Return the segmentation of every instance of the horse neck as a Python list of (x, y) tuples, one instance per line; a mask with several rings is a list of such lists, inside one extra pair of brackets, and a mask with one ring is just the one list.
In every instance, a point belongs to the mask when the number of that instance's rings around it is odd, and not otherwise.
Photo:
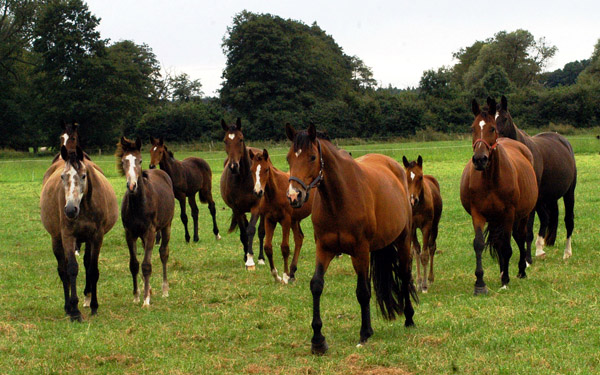
[(354, 160), (342, 157), (334, 145), (327, 141), (320, 140), (324, 165), (323, 170), (323, 179), (317, 188), (322, 197), (323, 207), (332, 213), (335, 213), (339, 207), (343, 207), (347, 204), (354, 204), (358, 198), (349, 189), (353, 183), (357, 184), (361, 182), (356, 181), (356, 170), (358, 166)]
[(250, 171), (251, 163), (251, 159), (250, 159), (247, 147), (244, 145), (243, 155), (240, 159), (240, 175), (245, 177), (246, 176), (250, 176), (251, 174), (251, 169)]
[(148, 188), (143, 177), (143, 171), (139, 176), (137, 182), (138, 187), (137, 191), (129, 196), (129, 206), (132, 208), (144, 208), (148, 192), (147, 190)]
[(275, 199), (279, 191), (285, 191), (286, 187), (288, 183), (289, 175), (275, 168), (271, 163), (270, 167), (270, 171), (268, 179), (265, 185), (265, 196), (269, 201)]
[(167, 151), (166, 153), (165, 151), (162, 158), (159, 163), (160, 168), (166, 172), (169, 176), (173, 177), (175, 171), (180, 169), (181, 167), (181, 162), (177, 161), (174, 157), (172, 158)]
[(505, 162), (508, 157), (504, 149), (501, 144), (498, 144), (496, 148), (492, 151), (489, 162), (489, 166), (483, 171), (486, 181), (488, 181), (495, 185), (498, 183), (501, 178), (500, 174), (502, 166)]

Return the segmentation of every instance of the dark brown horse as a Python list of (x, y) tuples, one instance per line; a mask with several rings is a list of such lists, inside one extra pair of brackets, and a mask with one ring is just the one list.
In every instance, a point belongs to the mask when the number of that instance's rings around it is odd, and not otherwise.
[[(325, 338), (321, 332), (320, 299), (324, 285), (324, 275), (332, 259), (341, 252), (350, 255), (357, 277), (356, 295), (361, 308), (361, 324), (359, 345), (364, 344), (373, 333), (370, 316), (371, 279), (374, 287), (378, 305), (384, 318), (390, 320), (401, 314), (405, 315), (405, 326), (412, 326), (414, 312), (411, 300), (417, 298), (411, 274), (411, 227), (412, 217), (405, 171), (395, 160), (381, 154), (368, 154), (354, 160), (345, 152), (340, 151), (328, 140), (318, 137), (315, 126), (311, 124), (307, 131), (297, 132), (287, 123), (286, 134), (293, 143), (286, 157), (290, 166), (290, 182), (287, 193), (291, 206), (301, 208), (314, 193), (312, 216), (316, 246), (316, 268), (310, 286), (313, 297), (313, 314), (312, 327), (314, 332), (311, 349), (314, 354), (324, 354), (328, 348)], [(310, 190), (316, 186), (315, 192)]]
[(85, 243), (84, 263), (86, 271), (86, 278), (84, 307), (90, 306), (92, 314), (96, 313), (98, 308), (97, 293), (97, 284), (99, 276), (98, 259), (104, 236), (113, 226), (118, 217), (118, 209), (116, 197), (112, 186), (93, 162), (85, 159), (83, 151), (77, 146), (75, 152), (69, 153), (66, 147), (61, 146), (61, 161), (54, 163), (59, 165), (43, 184), (40, 202), (42, 223), (52, 238), (52, 248), (58, 263), (58, 272), (63, 284), (65, 302), (64, 310), (74, 320), (81, 320), (81, 314), (79, 309), (76, 285), (78, 270), (78, 263), (75, 254), (76, 242)]
[(213, 232), (217, 240), (221, 239), (216, 221), (216, 213), (215, 204), (212, 195), (212, 172), (207, 162), (201, 158), (193, 157), (189, 157), (181, 161), (176, 160), (172, 152), (168, 150), (163, 141), (162, 137), (157, 139), (151, 137), (151, 148), (150, 152), (151, 158), (150, 165), (150, 169), (155, 169), (157, 164), (168, 174), (172, 181), (174, 194), (175, 198), (179, 201), (181, 213), (180, 217), (183, 223), (185, 230), (185, 238), (186, 242), (190, 242), (190, 235), (188, 229), (188, 218), (186, 214), (186, 196), (191, 207), (194, 229), (194, 235), (193, 239), (196, 243), (199, 239), (198, 234), (198, 216), (199, 212), (195, 196), (197, 192), (201, 203), (208, 203), (208, 207), (213, 220)]
[[(403, 163), (406, 169), (408, 179), (408, 189), (412, 211), (413, 224), (412, 225), (412, 235), (413, 253), (416, 257), (417, 269), (417, 286), (423, 293), (427, 293), (428, 289), (427, 281), (434, 282), (434, 256), (437, 248), (436, 241), (438, 233), (438, 227), (442, 212), (442, 201), (439, 184), (433, 176), (423, 174), (423, 158), (419, 155), (416, 161), (409, 162), (403, 155)], [(423, 241), (423, 253), (421, 249), (417, 236), (417, 228), (421, 230)], [(421, 263), (423, 268), (423, 274), (421, 274)], [(427, 269), (429, 265), (429, 277), (427, 274)]]
[[(241, 119), (237, 118), (236, 124), (228, 125), (222, 119), (221, 124), (225, 134), (224, 141), (227, 157), (220, 183), (221, 194), (223, 199), (233, 212), (229, 233), (233, 232), (236, 227), (240, 227), (240, 240), (243, 246), (246, 270), (255, 270), (255, 265), (252, 244), (255, 232), (256, 224), (259, 218), (259, 205), (260, 199), (253, 192), (254, 182), (250, 168), (251, 164), (249, 153), (250, 148), (246, 147), (243, 134), (241, 130)], [(262, 219), (258, 232), (260, 244), (259, 264), (264, 264), (263, 245), (263, 240), (265, 233)], [(251, 213), (250, 223), (246, 217), (247, 211)], [(259, 149), (251, 148), (258, 153)]]
[[(526, 145), (532, 153), (539, 189), (539, 194), (536, 206), (536, 211), (540, 220), (540, 226), (536, 243), (536, 256), (545, 256), (543, 249), (545, 244), (551, 246), (555, 244), (558, 222), (558, 206), (557, 202), (562, 196), (565, 209), (565, 215), (564, 219), (567, 232), (567, 239), (563, 259), (567, 259), (572, 255), (571, 238), (574, 226), (574, 194), (577, 177), (577, 172), (573, 149), (566, 138), (557, 133), (551, 132), (544, 132), (531, 137), (515, 125), (509, 111), (506, 97), (502, 96), (500, 104), (497, 106), (496, 119), (499, 135), (519, 141)], [(528, 229), (529, 243), (533, 240), (533, 221), (534, 217), (532, 214)]]
[[(68, 123), (62, 122), (61, 126), (63, 131), (60, 136), (60, 147), (65, 146), (69, 153), (76, 152), (76, 147), (80, 145), (78, 130), (79, 124), (73, 121)], [(56, 168), (61, 165), (57, 165), (48, 169), (45, 174), (43, 179), (44, 183), (50, 175), (54, 172)], [(61, 160), (61, 154), (59, 151), (52, 160), (51, 165)], [(83, 154), (85, 159), (91, 160), (88, 154), (84, 152)]]
[[(490, 248), (492, 255), (497, 255), (500, 267), (502, 288), (506, 289), (509, 282), (508, 266), (512, 251), (510, 240), (511, 232), (520, 250), (519, 271), (517, 277), (526, 278), (526, 252), (525, 245), (528, 218), (535, 206), (538, 192), (536, 177), (533, 167), (533, 158), (530, 151), (523, 144), (508, 138), (499, 138), (495, 123), (496, 102), (488, 97), (488, 112), (482, 112), (476, 100), (472, 101), (472, 109), (475, 119), (471, 127), (472, 131), (473, 157), (464, 168), (460, 186), (460, 196), (463, 207), (471, 215), (475, 234), (473, 245), (476, 257), (476, 274), (475, 294), (487, 293), (487, 288), (483, 279), (482, 253), (487, 244)], [(486, 221), (488, 225), (484, 233)]]
[[(249, 155), (252, 161), (251, 170), (254, 181), (254, 194), (261, 199), (259, 206), (259, 213), (263, 218), (265, 225), (265, 236), (264, 251), (269, 261), (271, 273), (276, 281), (286, 284), (295, 280), (295, 274), (304, 236), (300, 224), (301, 220), (307, 217), (311, 214), (314, 193), (301, 208), (296, 209), (292, 208), (287, 199), (286, 192), (289, 182), (289, 174), (275, 168), (269, 157), (268, 151), (265, 149), (256, 153), (249, 149)], [(281, 252), (284, 260), (284, 272), (281, 278), (274, 265), (272, 244), (273, 236), (277, 223), (281, 224), (282, 232)], [(288, 265), (288, 259), (290, 254), (289, 241), (290, 228), (294, 237), (294, 252), (290, 269)]]
[(122, 200), (121, 213), (122, 222), (125, 230), (125, 235), (130, 255), (130, 269), (133, 280), (133, 286), (134, 302), (139, 302), (139, 291), (137, 281), (137, 277), (139, 270), (136, 245), (137, 239), (141, 238), (145, 252), (142, 264), (142, 272), (144, 280), (144, 299), (143, 306), (147, 307), (150, 303), (150, 278), (152, 271), (151, 256), (155, 241), (156, 233), (161, 232), (162, 239), (159, 251), (163, 269), (163, 278), (162, 289), (163, 297), (168, 296), (167, 264), (170, 252), (168, 247), (174, 210), (174, 199), (173, 186), (170, 178), (165, 171), (155, 169), (142, 171), (141, 141), (138, 137), (135, 142), (122, 137), (117, 146), (116, 156), (117, 160), (117, 168), (120, 174), (125, 176), (127, 181), (127, 190)]

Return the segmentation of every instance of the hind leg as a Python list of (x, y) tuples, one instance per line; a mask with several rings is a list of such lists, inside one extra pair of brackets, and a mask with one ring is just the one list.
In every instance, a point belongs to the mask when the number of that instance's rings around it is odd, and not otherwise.
[[(91, 255), (91, 248), (89, 242), (85, 242), (84, 259), (84, 266), (86, 274), (86, 278), (84, 290), (84, 298), (83, 307), (90, 307), (91, 299), (91, 267), (90, 263)], [(76, 253), (77, 256), (77, 250)]]
[(423, 244), (422, 251), (420, 255), (423, 272), (422, 280), (421, 289), (423, 293), (428, 293), (428, 286), (427, 282), (428, 278), (428, 269), (430, 257), (429, 249), (430, 229), (430, 224), (426, 225), (422, 228)]
[(294, 253), (291, 265), (290, 272), (290, 277), (289, 282), (295, 282), (295, 273), (297, 270), (297, 265), (303, 242), (304, 236), (301, 229), (299, 220), (292, 223), (292, 228), (294, 239)]
[(432, 226), (430, 237), (429, 247), (430, 259), (430, 270), (428, 279), (430, 283), (434, 283), (434, 256), (436, 252), (437, 248), (437, 240), (438, 232), (439, 216), (436, 221), (434, 218), (434, 222)]
[(88, 249), (86, 244), (86, 254), (89, 250), (91, 253), (89, 264), (91, 270), (88, 274), (91, 279), (91, 300), (89, 306), (91, 309), (91, 314), (94, 315), (96, 314), (98, 309), (97, 292), (97, 285), (99, 278), (99, 269), (98, 267), (99, 255), (103, 240), (102, 236), (100, 234), (90, 242), (90, 249)]
[(558, 216), (559, 212), (558, 207), (558, 202), (553, 200), (547, 202), (549, 217), (548, 232), (545, 239), (545, 243), (549, 246), (553, 246), (555, 243), (558, 224)]
[(519, 249), (520, 255), (518, 266), (519, 270), (517, 276), (519, 278), (524, 278), (527, 276), (525, 271), (527, 266), (527, 252), (525, 248), (525, 244), (527, 236), (527, 232), (530, 214), (528, 217), (524, 218), (519, 221), (515, 223), (513, 230), (513, 237)]
[(273, 256), (272, 241), (274, 232), (276, 225), (276, 223), (269, 220), (265, 220), (266, 222), (265, 229), (266, 227), (266, 236), (265, 241), (264, 250), (267, 256), (270, 266), (271, 273), (276, 283), (277, 282), (281, 282), (282, 280), (278, 273), (277, 269), (274, 265)]
[(193, 221), (193, 226), (194, 230), (193, 235), (193, 239), (194, 243), (199, 241), (198, 232), (198, 221), (199, 211), (196, 200), (196, 193), (195, 193), (188, 195), (188, 200), (191, 210), (192, 217)]
[(526, 229), (525, 241), (526, 247), (525, 254), (526, 266), (529, 267), (532, 263), (531, 247), (532, 245), (534, 234), (533, 230), (534, 222), (536, 212), (534, 209), (527, 218)]
[(574, 181), (566, 195), (563, 197), (565, 209), (565, 218), (564, 218), (567, 234), (566, 244), (563, 259), (568, 259), (572, 254), (571, 241), (571, 237), (573, 232), (574, 226), (574, 197), (575, 183)]
[(260, 218), (258, 229), (259, 245), (259, 254), (258, 263), (259, 265), (263, 265), (265, 264), (264, 260), (264, 256), (263, 247), (265, 235), (265, 225), (264, 220), (265, 222), (264, 215)]
[(212, 218), (213, 226), (213, 233), (216, 239), (216, 240), (220, 240), (221, 238), (217, 224), (216, 219), (216, 210), (214, 201), (210, 192), (208, 192), (207, 196), (206, 194), (206, 199), (208, 203), (208, 208)]
[(539, 201), (536, 207), (536, 211), (538, 215), (540, 222), (540, 226), (537, 239), (535, 243), (536, 247), (536, 257), (544, 258), (546, 254), (543, 249), (545, 245), (545, 238), (548, 226), (549, 216), (548, 209), (546, 205), (543, 201)]
[(415, 288), (413, 283), (413, 279), (411, 271), (412, 267), (411, 250), (410, 246), (411, 244), (411, 239), (407, 232), (404, 232), (396, 241), (396, 245), (401, 274), (399, 275), (402, 282), (401, 287), (401, 292), (403, 299), (403, 313), (405, 317), (405, 327), (413, 327), (415, 324), (413, 318), (414, 314), (414, 310), (411, 299), (411, 295), (417, 300)]
[(168, 246), (170, 237), (171, 228), (169, 224), (168, 226), (162, 229), (162, 238), (163, 240), (159, 250), (163, 273), (162, 294), (163, 297), (169, 297), (169, 285), (167, 275), (167, 264), (169, 257), (169, 248)]
[(179, 201), (180, 207), (180, 217), (184, 227), (185, 231), (185, 241), (188, 242), (190, 241), (190, 235), (188, 229), (188, 218), (186, 212), (186, 198), (185, 194), (181, 193), (176, 195), (176, 199)]
[(422, 286), (421, 267), (421, 247), (417, 235), (416, 227), (414, 227), (412, 234), (412, 251), (413, 257), (415, 261), (417, 270), (417, 287), (418, 291), (422, 291), (421, 286)]
[(367, 341), (373, 334), (371, 323), (370, 308), (370, 303), (371, 293), (369, 277), (369, 249), (368, 244), (365, 244), (358, 248), (356, 252), (357, 256), (351, 257), (353, 266), (357, 276), (356, 296), (361, 308), (361, 325), (359, 346), (365, 344)]

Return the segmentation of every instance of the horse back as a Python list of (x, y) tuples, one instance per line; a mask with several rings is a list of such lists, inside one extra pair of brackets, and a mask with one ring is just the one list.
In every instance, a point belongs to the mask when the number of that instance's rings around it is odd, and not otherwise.
[(545, 132), (532, 137), (532, 141), (536, 143), (543, 159), (543, 173), (539, 187), (540, 191), (540, 198), (557, 200), (567, 192), (576, 179), (576, 165), (573, 150), (571, 145), (566, 138), (557, 133)]

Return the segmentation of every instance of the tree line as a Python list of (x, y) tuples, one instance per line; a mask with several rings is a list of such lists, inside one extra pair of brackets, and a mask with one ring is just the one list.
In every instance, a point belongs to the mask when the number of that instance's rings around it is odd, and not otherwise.
[(424, 71), (418, 87), (403, 89), (379, 87), (370, 68), (357, 56), (347, 56), (334, 39), (315, 23), (311, 25), (269, 14), (260, 14), (244, 11), (235, 16), (223, 39), (222, 49), (227, 59), (219, 97), (204, 97), (200, 80), (193, 80), (186, 74), (171, 74), (163, 72), (150, 46), (126, 40), (115, 42), (103, 39), (97, 29), (100, 21), (82, 0), (0, 0), (0, 129), (3, 135), (0, 146), (21, 150), (55, 144), (63, 120), (81, 123), (81, 135), (86, 146), (113, 146), (120, 135), (147, 137), (151, 135), (171, 141), (204, 141), (221, 139), (220, 120), (243, 117), (245, 135), (251, 139), (283, 139), (283, 124), (289, 122), (299, 128), (313, 122), (334, 137), (408, 136), (418, 131), (465, 132), (471, 121), (468, 102), (473, 98), (508, 95), (514, 119), (522, 126), (544, 126), (551, 122), (581, 127), (598, 126), (600, 118), (600, 40), (589, 59), (572, 62), (553, 72), (543, 71), (558, 49), (525, 30), (505, 31), (461, 49), (454, 54), (455, 65)]

